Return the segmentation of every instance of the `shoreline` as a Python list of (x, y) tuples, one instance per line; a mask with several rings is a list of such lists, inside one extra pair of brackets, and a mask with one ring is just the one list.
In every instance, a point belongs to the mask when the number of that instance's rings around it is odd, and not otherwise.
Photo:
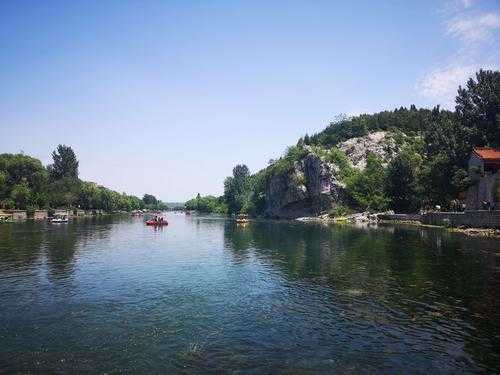
[(490, 228), (466, 227), (463, 226), (459, 227), (448, 227), (441, 225), (426, 224), (416, 220), (392, 220), (384, 219), (354, 220), (346, 217), (332, 218), (321, 216), (315, 217), (304, 217), (295, 219), (296, 221), (305, 222), (313, 222), (327, 224), (379, 224), (402, 225), (407, 225), (425, 228), (438, 228), (453, 233), (457, 233), (472, 237), (482, 237), (496, 239), (500, 239), (500, 229)]

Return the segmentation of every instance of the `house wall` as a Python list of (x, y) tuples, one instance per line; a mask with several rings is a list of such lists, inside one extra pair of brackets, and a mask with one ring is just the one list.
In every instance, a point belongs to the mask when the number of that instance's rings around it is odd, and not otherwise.
[(469, 170), (474, 167), (478, 167), (481, 172), (485, 171), (484, 170), (484, 164), (483, 160), (478, 157), (474, 154), (473, 153), (469, 160), (468, 164)]
[[(496, 179), (500, 180), (500, 172), (493, 174), (486, 172), (483, 177), (479, 177), (475, 184), (468, 189), (466, 201), (466, 206), (468, 210), (478, 210), (483, 208), (482, 203), (483, 201), (490, 202), (494, 202), (496, 197), (495, 196), (495, 189)], [(496, 209), (500, 209), (500, 207), (496, 207)]]

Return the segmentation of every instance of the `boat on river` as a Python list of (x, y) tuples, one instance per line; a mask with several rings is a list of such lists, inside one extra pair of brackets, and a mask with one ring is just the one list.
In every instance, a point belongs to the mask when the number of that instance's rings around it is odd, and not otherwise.
[(0, 224), (3, 223), (13, 223), (14, 221), (10, 215), (0, 215)]
[(69, 221), (68, 216), (64, 215), (60, 215), (62, 216), (55, 216), (52, 218), (50, 220), (51, 223), (67, 223)]
[(168, 225), (168, 221), (165, 220), (159, 221), (152, 220), (148, 220), (144, 223), (148, 226), (166, 226)]
[(235, 220), (237, 224), (245, 224), (249, 222), (250, 221), (248, 215), (244, 214), (238, 214)]

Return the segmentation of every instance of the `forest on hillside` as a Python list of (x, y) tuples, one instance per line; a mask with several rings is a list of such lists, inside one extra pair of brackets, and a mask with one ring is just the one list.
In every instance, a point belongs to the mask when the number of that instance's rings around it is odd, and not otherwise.
[[(348, 207), (336, 207), (338, 211), (359, 210), (379, 211), (392, 208), (397, 212), (413, 212), (430, 205), (438, 204), (449, 208), (454, 201), (461, 198), (471, 183), (467, 170), (467, 162), (473, 147), (500, 147), (500, 71), (481, 70), (457, 90), (455, 111), (442, 110), (438, 105), (432, 109), (417, 108), (413, 105), (373, 114), (365, 114), (349, 118), (341, 116), (322, 131), (313, 135), (306, 135), (298, 140), (297, 144), (288, 148), (284, 155), (275, 160), (271, 160), (268, 166), (252, 175), (246, 165), (238, 165), (234, 167), (232, 176), (227, 177), (224, 182), (224, 195), (220, 197), (198, 195), (186, 203), (186, 208), (200, 211), (232, 214), (245, 213), (256, 216), (262, 215), (265, 203), (266, 185), (271, 177), (288, 170), (308, 152), (314, 152), (340, 168), (340, 180), (345, 184), (350, 200)], [(398, 152), (387, 165), (373, 155), (368, 155), (366, 168), (361, 171), (352, 167), (346, 157), (337, 147), (339, 143), (355, 137), (360, 137), (376, 131), (389, 131), (400, 146)]]
[(24, 154), (0, 154), (0, 208), (11, 209), (23, 209), (32, 210), (44, 208), (78, 208), (88, 210), (99, 209), (107, 212), (128, 211), (145, 208), (152, 209), (165, 209), (166, 205), (151, 194), (145, 194), (142, 199), (135, 196), (117, 192), (92, 182), (80, 180), (78, 171), (79, 163), (72, 148), (64, 145), (59, 145), (52, 155), (53, 163), (45, 167), (40, 160)]

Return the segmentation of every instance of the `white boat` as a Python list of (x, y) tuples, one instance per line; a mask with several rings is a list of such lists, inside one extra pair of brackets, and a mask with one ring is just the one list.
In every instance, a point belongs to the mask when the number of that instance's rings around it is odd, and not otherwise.
[(67, 223), (68, 221), (68, 217), (66, 216), (56, 216), (51, 219), (50, 220), (51, 223)]

